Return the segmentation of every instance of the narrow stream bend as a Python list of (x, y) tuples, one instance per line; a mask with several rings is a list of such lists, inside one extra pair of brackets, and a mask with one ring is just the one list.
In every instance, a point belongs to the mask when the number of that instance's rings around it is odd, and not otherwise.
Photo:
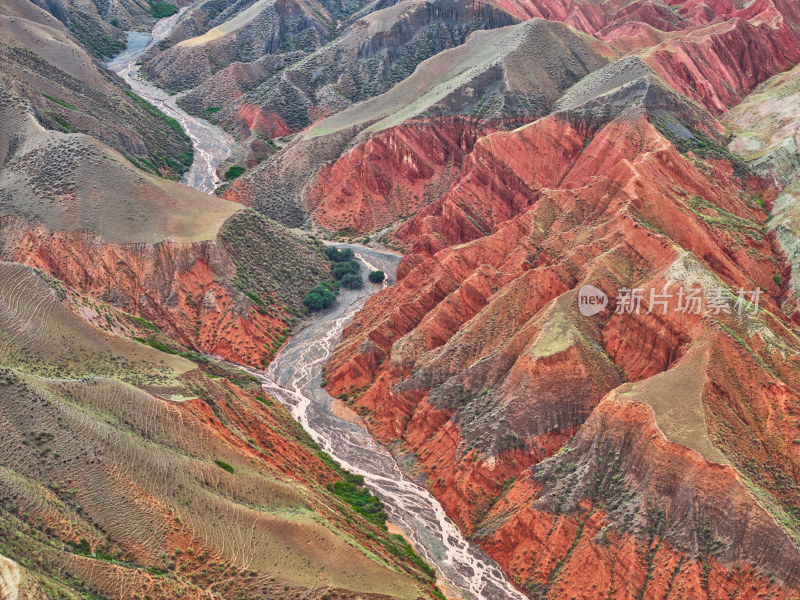
[[(379, 290), (380, 285), (368, 284), (364, 291), (342, 291), (335, 307), (292, 337), (265, 372), (250, 371), (262, 380), (264, 390), (287, 406), (294, 417), (320, 446), (347, 470), (364, 476), (366, 484), (385, 504), (391, 522), (401, 527), (424, 557), (436, 565), (446, 580), (466, 598), (477, 600), (522, 600), (526, 597), (511, 586), (499, 567), (475, 545), (466, 540), (439, 503), (427, 490), (407, 479), (389, 452), (375, 441), (366, 430), (333, 414), (331, 407), (332, 398), (321, 388), (322, 368), (340, 337), (344, 327), (372, 294)], [(353, 245), (357, 258), (370, 270), (381, 269), (388, 274), (387, 284), (395, 278), (399, 256)]]
[(105, 63), (106, 68), (116, 73), (126, 81), (136, 93), (179, 122), (192, 141), (194, 152), (193, 163), (182, 179), (182, 183), (207, 193), (213, 193), (220, 181), (216, 174), (216, 170), (220, 163), (232, 153), (235, 142), (229, 134), (204, 120), (190, 115), (177, 106), (177, 100), (181, 94), (172, 95), (150, 83), (140, 77), (140, 67), (136, 64), (140, 57), (151, 47), (168, 36), (180, 16), (187, 9), (183, 8), (179, 13), (156, 22), (152, 34), (133, 31), (127, 32), (127, 48), (119, 54)]
[[(331, 406), (332, 399), (321, 386), (322, 369), (345, 326), (371, 295), (380, 289), (381, 285), (367, 284), (366, 290), (342, 291), (335, 306), (291, 338), (265, 372), (247, 369), (261, 380), (265, 390), (288, 407), (294, 417), (320, 446), (347, 470), (364, 476), (366, 484), (383, 502), (392, 522), (403, 530), (426, 559), (437, 566), (440, 573), (463, 597), (472, 600), (525, 600), (525, 596), (512, 586), (495, 562), (473, 544), (466, 540), (439, 503), (428, 491), (407, 479), (389, 452), (372, 438), (366, 430), (333, 414)], [(169, 34), (183, 10), (177, 14), (157, 22), (152, 33), (128, 32), (128, 48), (116, 57), (106, 62), (106, 66), (126, 80), (134, 91), (180, 123), (192, 140), (194, 151), (194, 161), (182, 183), (211, 194), (220, 182), (215, 173), (218, 166), (233, 150), (234, 140), (224, 131), (183, 111), (176, 104), (177, 97), (140, 78), (137, 61), (142, 54)], [(388, 274), (386, 285), (395, 278), (399, 256), (359, 246), (350, 246), (356, 251), (357, 257), (369, 270), (381, 269)]]

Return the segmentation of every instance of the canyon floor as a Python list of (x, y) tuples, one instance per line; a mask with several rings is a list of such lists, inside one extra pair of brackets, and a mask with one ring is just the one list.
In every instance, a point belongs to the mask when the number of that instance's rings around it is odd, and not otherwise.
[(800, 599), (800, 149), (800, 6), (793, 0), (487, 0), (257, 0), (135, 3), (92, 0), (0, 0), (0, 462), (0, 599), (293, 598), (631, 599)]

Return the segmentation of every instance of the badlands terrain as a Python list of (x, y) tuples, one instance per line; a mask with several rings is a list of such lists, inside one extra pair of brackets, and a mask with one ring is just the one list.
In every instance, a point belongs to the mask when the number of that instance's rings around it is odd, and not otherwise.
[[(198, 0), (194, 1), (0, 0), (0, 599), (338, 598), (740, 600), (800, 598), (800, 6), (797, 0)], [(587, 291), (605, 299), (601, 310), (584, 311)]]

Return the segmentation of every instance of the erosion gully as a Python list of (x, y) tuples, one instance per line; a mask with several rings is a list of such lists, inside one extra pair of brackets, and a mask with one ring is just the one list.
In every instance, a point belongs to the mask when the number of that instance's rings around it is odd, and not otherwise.
[[(382, 269), (388, 276), (383, 284), (367, 284), (363, 290), (341, 292), (335, 306), (310, 321), (291, 338), (266, 371), (247, 370), (261, 380), (264, 390), (288, 407), (293, 416), (320, 446), (347, 470), (363, 476), (369, 489), (383, 501), (392, 523), (400, 528), (423, 556), (437, 567), (440, 574), (454, 593), (470, 600), (524, 600), (524, 596), (509, 583), (499, 567), (474, 544), (465, 539), (455, 524), (447, 517), (443, 508), (429, 492), (406, 477), (389, 451), (374, 440), (364, 427), (333, 414), (333, 400), (321, 386), (322, 369), (345, 326), (371, 295), (394, 281), (399, 261), (398, 255), (361, 246), (342, 244), (353, 249), (366, 270)], [(152, 33), (128, 32), (128, 48), (105, 65), (127, 81), (133, 90), (179, 122), (190, 137), (194, 148), (194, 161), (182, 183), (211, 194), (219, 183), (215, 169), (233, 151), (234, 141), (227, 133), (205, 121), (187, 114), (175, 103), (180, 95), (172, 95), (140, 77), (137, 61), (152, 46), (167, 37), (185, 9), (157, 22)]]
[(140, 77), (140, 68), (137, 62), (142, 55), (152, 47), (167, 37), (186, 8), (182, 8), (179, 12), (156, 23), (151, 33), (131, 31), (127, 32), (127, 46), (125, 50), (105, 63), (106, 68), (116, 73), (126, 81), (136, 93), (179, 122), (192, 141), (194, 153), (193, 163), (188, 171), (183, 175), (182, 183), (207, 193), (213, 193), (220, 182), (216, 174), (217, 166), (232, 153), (235, 143), (232, 137), (221, 129), (202, 119), (190, 115), (177, 106), (177, 101), (182, 94), (171, 94)]

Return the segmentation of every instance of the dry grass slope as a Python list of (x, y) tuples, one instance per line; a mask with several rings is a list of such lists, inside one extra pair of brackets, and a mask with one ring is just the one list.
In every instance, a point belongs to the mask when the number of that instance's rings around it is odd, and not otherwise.
[(128, 598), (147, 595), (160, 598), (194, 598), (211, 589), (213, 598), (255, 598), (318, 597), (327, 589), (337, 589), (345, 599), (358, 594), (382, 594), (410, 600), (419, 596), (427, 579), (411, 563), (389, 555), (380, 541), (387, 534), (362, 520), (325, 490), (324, 484), (340, 476), (281, 406), (265, 397), (246, 376), (207, 362), (202, 365), (212, 375), (203, 375), (192, 362), (104, 332), (69, 310), (61, 282), (44, 278), (28, 267), (0, 262), (0, 439), (0, 554), (20, 564), (21, 572), (3, 565), (3, 584), (19, 584), (17, 575), (56, 598)]

